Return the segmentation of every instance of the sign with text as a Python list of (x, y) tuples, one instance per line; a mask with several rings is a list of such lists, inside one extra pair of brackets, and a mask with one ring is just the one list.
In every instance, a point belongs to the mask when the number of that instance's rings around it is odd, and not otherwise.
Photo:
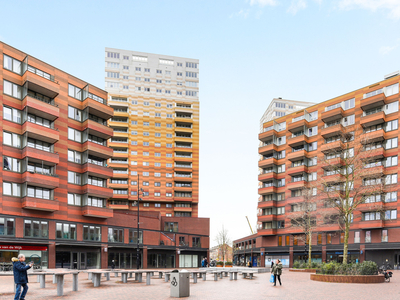
[(4, 245), (0, 245), (0, 250), (18, 251), (22, 250), (26, 250), (43, 251), (47, 251), (47, 247), (45, 246), (22, 246)]

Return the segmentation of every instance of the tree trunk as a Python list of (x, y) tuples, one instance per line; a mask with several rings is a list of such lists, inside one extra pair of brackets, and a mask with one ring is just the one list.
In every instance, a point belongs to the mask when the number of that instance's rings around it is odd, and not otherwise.
[(312, 234), (310, 231), (309, 236), (309, 248), (308, 267), (311, 268), (311, 261), (312, 245)]
[(350, 223), (347, 216), (346, 215), (345, 226), (344, 244), (343, 251), (343, 264), (347, 264), (348, 256), (348, 245), (349, 231)]

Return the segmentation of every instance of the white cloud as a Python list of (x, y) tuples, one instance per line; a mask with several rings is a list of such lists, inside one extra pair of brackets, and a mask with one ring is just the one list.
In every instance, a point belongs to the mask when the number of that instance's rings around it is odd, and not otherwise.
[(248, 17), (249, 13), (249, 9), (244, 10), (242, 9), (238, 12), (234, 13), (230, 15), (230, 18), (237, 17), (241, 17), (245, 19)]
[(275, 0), (249, 0), (251, 6), (256, 5), (258, 5), (262, 7), (269, 5), (267, 6), (273, 6), (277, 5), (277, 1)]
[(305, 0), (292, 0), (291, 4), (287, 11), (287, 12), (292, 14), (295, 15), (299, 10), (304, 9), (307, 7), (307, 4)]
[(388, 11), (388, 15), (389, 17), (397, 20), (400, 19), (400, 0), (340, 0), (339, 4), (339, 8), (347, 10), (359, 8), (366, 9), (374, 12), (381, 9)]
[(396, 46), (384, 46), (380, 47), (379, 52), (380, 54), (385, 55), (387, 54), (396, 48), (397, 48), (397, 44)]

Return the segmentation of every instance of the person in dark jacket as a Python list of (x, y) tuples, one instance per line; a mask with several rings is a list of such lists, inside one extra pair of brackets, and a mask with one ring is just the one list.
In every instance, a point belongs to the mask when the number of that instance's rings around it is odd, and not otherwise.
[[(13, 267), (14, 281), (16, 285), (16, 292), (14, 300), (24, 300), (28, 290), (28, 284), (27, 286), (28, 281), (27, 270), (31, 268), (33, 266), (33, 262), (27, 265), (25, 263), (25, 255), (19, 253), (18, 258), (18, 259), (14, 258), (12, 259), (13, 263)], [(21, 294), (21, 291), (21, 287), (23, 287), (23, 290)]]
[(113, 259), (111, 265), (112, 270), (116, 269), (115, 268), (115, 262)]
[(278, 280), (281, 286), (281, 281), (280, 277), (282, 273), (282, 264), (278, 258), (276, 262), (276, 263), (273, 267), (271, 273), (275, 274), (274, 275), (274, 286), (276, 286), (276, 280), (278, 277)]
[(271, 262), (271, 270), (273, 268), (274, 264), (273, 259)]

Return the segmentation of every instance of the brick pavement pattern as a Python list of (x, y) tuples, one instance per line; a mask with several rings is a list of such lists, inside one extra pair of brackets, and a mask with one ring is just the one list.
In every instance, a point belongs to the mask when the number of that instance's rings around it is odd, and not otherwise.
[[(190, 289), (191, 293), (190, 299), (214, 299), (218, 300), (239, 299), (320, 299), (339, 300), (349, 299), (354, 300), (383, 299), (387, 300), (400, 299), (400, 271), (395, 271), (390, 283), (372, 284), (349, 284), (314, 282), (309, 279), (310, 274), (302, 273), (294, 273), (284, 270), (282, 277), (282, 286), (273, 287), (269, 281), (270, 273), (259, 274), (252, 280), (244, 279), (240, 275), (237, 281), (230, 281), (226, 277), (215, 282), (211, 275), (207, 276), (207, 281), (199, 280), (197, 284), (191, 283)], [(110, 281), (106, 281), (103, 277), (100, 288), (94, 288), (86, 273), (80, 273), (79, 278), (79, 292), (72, 292), (72, 276), (65, 276), (64, 297), (56, 297), (56, 284), (52, 284), (52, 276), (46, 276), (46, 289), (40, 289), (35, 276), (30, 277), (29, 290), (26, 300), (43, 299), (88, 299), (92, 300), (145, 299), (176, 299), (169, 297), (170, 291), (170, 283), (165, 283), (163, 279), (153, 277), (151, 286), (146, 286), (145, 282), (136, 283), (129, 278), (127, 284), (120, 283), (121, 277), (116, 278), (112, 276)], [(0, 300), (13, 300), (13, 278), (9, 276), (0, 276)]]

